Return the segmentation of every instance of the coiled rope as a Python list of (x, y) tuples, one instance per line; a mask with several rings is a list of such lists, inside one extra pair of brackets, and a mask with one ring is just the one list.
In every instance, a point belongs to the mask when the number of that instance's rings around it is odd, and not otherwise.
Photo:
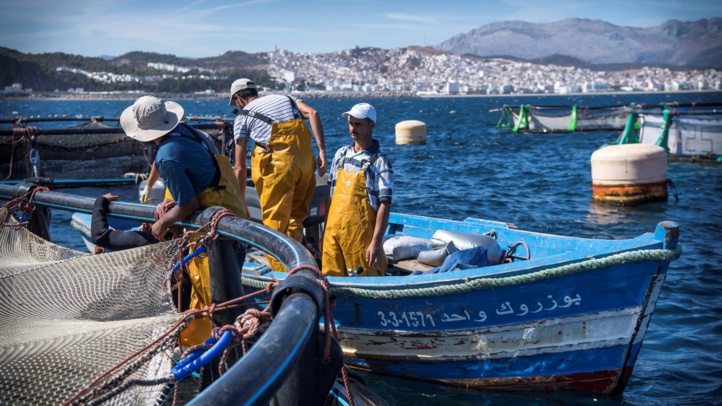
[[(352, 296), (376, 299), (388, 299), (413, 298), (435, 296), (443, 296), (471, 292), (471, 291), (521, 285), (583, 272), (640, 261), (671, 261), (680, 257), (682, 249), (679, 244), (674, 250), (664, 249), (640, 250), (621, 253), (602, 258), (594, 258), (571, 264), (563, 265), (527, 274), (496, 278), (481, 277), (473, 279), (466, 278), (441, 286), (377, 290), (366, 288), (330, 286), (331, 294), (338, 296)], [(243, 284), (256, 288), (261, 288), (265, 286), (266, 282), (243, 277)]]

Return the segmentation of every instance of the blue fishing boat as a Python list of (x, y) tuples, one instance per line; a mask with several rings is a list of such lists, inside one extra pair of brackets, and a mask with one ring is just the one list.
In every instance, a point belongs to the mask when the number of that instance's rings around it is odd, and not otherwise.
[[(535, 390), (579, 389), (602, 393), (620, 393), (630, 378), (670, 263), (682, 253), (678, 244), (679, 227), (673, 222), (661, 222), (654, 231), (632, 239), (604, 240), (569, 237), (517, 230), (509, 224), (470, 218), (458, 221), (392, 213), (386, 241), (396, 238), (410, 238), (406, 251), (420, 251), (409, 246), (429, 241), (426, 248), (436, 251), (447, 249), (455, 241), (458, 248), (480, 236), (492, 238), (496, 244), (480, 243), (486, 255), (483, 261), (469, 264), (469, 257), (448, 255), (440, 268), (425, 266), (416, 259), (396, 260), (384, 277), (329, 277), (330, 291), (337, 298), (333, 314), (346, 364), (363, 371), (451, 385), (492, 389)], [(246, 271), (242, 274), (245, 287), (260, 289), (274, 278), (284, 279), (285, 273)], [(441, 233), (455, 237), (440, 249), (433, 242)]]

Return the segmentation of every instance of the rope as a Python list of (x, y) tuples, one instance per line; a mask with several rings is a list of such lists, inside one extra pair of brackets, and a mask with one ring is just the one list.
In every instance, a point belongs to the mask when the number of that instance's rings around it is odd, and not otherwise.
[[(174, 200), (170, 199), (165, 199), (163, 202), (156, 206), (156, 209), (154, 213), (154, 218), (157, 222), (162, 216), (173, 208), (176, 204)], [(170, 236), (170, 239), (175, 239), (180, 238), (180, 231), (177, 227), (171, 226), (166, 234), (166, 241)], [(151, 223), (143, 222), (141, 226), (142, 230), (146, 232), (151, 233)]]
[[(255, 296), (268, 295), (278, 286), (278, 280), (272, 277), (271, 281), (255, 292), (218, 304), (212, 304), (201, 309), (188, 309), (176, 323), (158, 338), (111, 368), (80, 390), (63, 404), (98, 404), (106, 402), (132, 386), (149, 386), (177, 382), (174, 375), (153, 380), (129, 379), (133, 372), (137, 370), (153, 356), (170, 345), (169, 343), (176, 342), (181, 331), (187, 327), (192, 319), (203, 317), (211, 319), (214, 311), (223, 310), (239, 306), (251, 306), (249, 299)], [(250, 341), (261, 331), (263, 326), (272, 320), (270, 305), (263, 309), (249, 308), (235, 320), (233, 324), (213, 329), (212, 341), (216, 342), (228, 331), (232, 336), (231, 343), (222, 350), (218, 371), (221, 376), (227, 371), (227, 358), (236, 347), (241, 346), (245, 355)], [(330, 361), (332, 339), (338, 340), (338, 334), (333, 321), (333, 298), (329, 291), (330, 286), (324, 274), (316, 267), (308, 265), (301, 265), (289, 271), (289, 275), (304, 269), (313, 271), (318, 276), (317, 283), (323, 288), (326, 312), (324, 319), (327, 333), (323, 359), (325, 364)], [(209, 222), (194, 232), (209, 228), (208, 233), (195, 242), (208, 247), (212, 241), (220, 236), (217, 232), (218, 223), (223, 217), (235, 215), (229, 210), (219, 210), (214, 214)], [(209, 350), (210, 345), (204, 343), (187, 349), (182, 357), (198, 358), (202, 352)], [(349, 405), (354, 405), (349, 383), (346, 367), (342, 366), (342, 375), (345, 388), (349, 398)], [(156, 219), (160, 217), (164, 211), (172, 208), (175, 202), (167, 200), (156, 209)], [(182, 238), (187, 242), (193, 232), (189, 232)], [(194, 361), (190, 359), (184, 362), (196, 369), (196, 364), (189, 364)], [(184, 370), (178, 380), (182, 379), (189, 374)], [(181, 243), (180, 247), (188, 244)]]
[[(131, 385), (120, 384), (136, 370), (171, 343), (175, 342), (181, 331), (187, 327), (192, 315), (187, 314), (175, 323), (170, 329), (148, 344), (115, 365), (92, 381), (63, 403), (64, 406), (89, 403), (89, 400), (100, 396), (104, 401), (109, 394), (101, 395), (102, 392), (107, 392), (109, 387), (114, 387), (110, 391), (113, 397)], [(100, 382), (114, 372), (125, 365), (129, 365), (115, 376), (104, 382)], [(139, 384), (137, 380), (134, 384)]]
[(129, 172), (124, 174), (122, 177), (125, 178), (134, 178), (135, 180), (135, 184), (139, 184), (143, 181), (148, 179), (148, 174), (140, 173)]
[(154, 219), (157, 221), (164, 215), (173, 208), (176, 204), (174, 200), (172, 199), (165, 199), (162, 203), (156, 206), (156, 210), (154, 214)]
[[(2, 225), (10, 227), (21, 227), (30, 228), (32, 216), (36, 208), (36, 206), (33, 200), (35, 195), (38, 191), (46, 191), (51, 190), (45, 186), (35, 186), (25, 194), (7, 202), (2, 206), (8, 208), (2, 221)], [(9, 218), (18, 212), (24, 213), (20, 221), (16, 223), (9, 222)]]
[(19, 127), (15, 126), (13, 129), (13, 135), (11, 138), (10, 159), (8, 176), (2, 180), (7, 180), (12, 178), (14, 158), (15, 154), (14, 154), (16, 142), (21, 142), (24, 138), (26, 141), (26, 151), (25, 153), (26, 163), (28, 166), (30, 161), (31, 141), (31, 136), (39, 134), (37, 127)]
[[(575, 263), (547, 269), (527, 274), (496, 278), (488, 278), (482, 277), (474, 279), (464, 278), (446, 285), (430, 287), (393, 289), (380, 291), (375, 289), (331, 286), (330, 293), (337, 296), (354, 296), (377, 299), (388, 299), (413, 298), (435, 296), (443, 296), (469, 292), (477, 290), (490, 289), (520, 285), (602, 268), (640, 261), (670, 261), (680, 257), (682, 249), (679, 244), (674, 250), (662, 249), (632, 251), (613, 255), (603, 258), (595, 258)], [(252, 287), (259, 288), (263, 286), (264, 282), (251, 279), (244, 278), (243, 283)]]
[[(528, 246), (525, 242), (521, 241), (513, 244), (508, 249), (504, 254), (502, 262), (507, 263), (512, 263), (514, 259), (518, 259), (529, 260), (530, 258), (530, 251)], [(525, 247), (527, 254), (526, 258), (512, 255), (516, 252), (516, 248), (521, 245)]]
[[(172, 343), (176, 342), (181, 331), (185, 329), (193, 319), (201, 317), (212, 317), (212, 313), (217, 310), (223, 310), (240, 305), (250, 305), (246, 303), (239, 303), (253, 297), (264, 294), (269, 294), (277, 284), (277, 280), (267, 284), (266, 288), (250, 294), (219, 304), (214, 304), (201, 309), (193, 309), (186, 311), (178, 321), (156, 339), (106, 371), (80, 390), (62, 405), (68, 405), (101, 403), (111, 398), (131, 386), (136, 385), (153, 385), (172, 382), (172, 377), (162, 378), (155, 380), (126, 380), (131, 374), (159, 352), (164, 350)], [(241, 336), (252, 336), (258, 329), (246, 328)], [(250, 309), (236, 320), (248, 318), (247, 314), (254, 315), (257, 309)], [(205, 348), (203, 344), (187, 349), (184, 355), (197, 350)], [(231, 326), (225, 326), (216, 333), (221, 334), (228, 329), (235, 328)], [(109, 376), (114, 372), (120, 370), (115, 376)], [(267, 312), (270, 320), (270, 308)]]
[[(195, 245), (201, 245), (206, 247), (206, 250), (210, 250), (210, 246), (212, 242), (220, 237), (220, 235), (217, 231), (218, 223), (222, 218), (230, 216), (236, 216), (233, 212), (227, 209), (222, 209), (215, 212), (209, 221), (201, 227), (194, 231), (187, 231), (184, 236), (184, 243), (180, 250), (182, 250), (190, 245), (187, 242), (192, 236), (206, 229), (208, 229), (207, 233), (198, 239), (195, 243)], [(159, 216), (155, 219), (158, 220)]]
[[(184, 266), (189, 260), (197, 256), (203, 258), (202, 254), (207, 255), (211, 248), (212, 242), (221, 236), (217, 231), (218, 222), (224, 217), (235, 215), (231, 210), (223, 209), (214, 213), (210, 221), (195, 231), (186, 231), (182, 238), (182, 242), (179, 247), (177, 256), (178, 260), (171, 270), (181, 274), (176, 276), (180, 279), (187, 270)], [(154, 216), (156, 221), (171, 208), (175, 206), (175, 202), (171, 199), (166, 199), (163, 203), (157, 206)], [(193, 235), (206, 229), (210, 230), (205, 234), (192, 243), (189, 242)], [(169, 232), (173, 232), (173, 238), (178, 238), (177, 230), (173, 230), (169, 229)], [(191, 252), (191, 254), (184, 256), (185, 251)]]

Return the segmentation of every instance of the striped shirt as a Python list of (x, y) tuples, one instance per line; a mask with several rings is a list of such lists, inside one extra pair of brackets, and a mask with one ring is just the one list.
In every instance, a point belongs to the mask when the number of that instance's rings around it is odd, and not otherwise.
[[(361, 171), (363, 167), (367, 167), (365, 175), (366, 186), (369, 202), (374, 210), (378, 211), (379, 202), (392, 202), (392, 196), (393, 180), (394, 174), (388, 156), (381, 150), (378, 140), (373, 140), (373, 144), (369, 148), (358, 153), (354, 151), (353, 144), (342, 147), (337, 151), (333, 160), (329, 174), (329, 183), (331, 186), (331, 196), (333, 196), (337, 177), (337, 172), (342, 166), (344, 170), (351, 172), (357, 172)], [(369, 164), (375, 156), (374, 164)]]
[[(243, 110), (247, 111), (260, 113), (272, 119), (274, 123), (291, 121), (301, 116), (298, 109), (293, 109), (288, 96), (275, 94), (273, 95), (268, 95), (255, 99), (246, 105)], [(235, 117), (234, 124), (234, 140), (251, 138), (254, 142), (268, 145), (270, 140), (272, 125), (260, 119), (245, 115), (239, 114)], [(296, 103), (302, 100), (290, 96)]]

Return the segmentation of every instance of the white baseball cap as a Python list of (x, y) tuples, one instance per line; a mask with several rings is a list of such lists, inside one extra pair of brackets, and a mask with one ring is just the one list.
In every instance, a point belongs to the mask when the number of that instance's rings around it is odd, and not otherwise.
[(230, 97), (229, 106), (233, 106), (234, 104), (233, 100), (233, 96), (237, 93), (242, 90), (249, 89), (258, 89), (255, 83), (249, 79), (245, 78), (236, 80), (232, 83), (230, 93)]
[(343, 113), (342, 117), (352, 116), (358, 119), (367, 118), (371, 119), (375, 124), (376, 120), (376, 113), (375, 108), (371, 105), (367, 103), (358, 103), (352, 107), (349, 111)]
[(134, 104), (124, 110), (121, 115), (120, 120), (121, 127), (128, 136), (142, 142), (146, 142), (154, 140), (166, 134), (175, 128), (181, 121), (184, 116), (184, 108), (177, 103), (170, 101), (165, 101), (153, 96), (142, 96), (135, 101)]

